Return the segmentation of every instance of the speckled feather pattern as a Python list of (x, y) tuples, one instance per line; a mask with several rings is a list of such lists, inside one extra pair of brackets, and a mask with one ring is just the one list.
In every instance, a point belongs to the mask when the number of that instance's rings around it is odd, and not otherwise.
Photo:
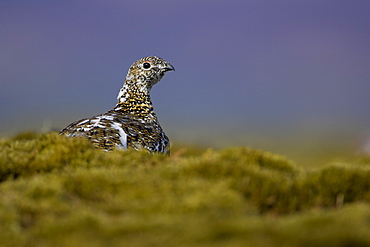
[(137, 150), (146, 149), (152, 152), (161, 152), (170, 154), (170, 143), (168, 138), (162, 129), (158, 121), (151, 102), (150, 93), (152, 86), (159, 82), (166, 72), (173, 70), (175, 69), (171, 64), (160, 58), (155, 56), (150, 56), (141, 59), (132, 64), (127, 74), (125, 82), (123, 86), (120, 90), (117, 98), (118, 102), (114, 109), (107, 112), (93, 117), (80, 120), (72, 123), (59, 132), (63, 135), (71, 137), (85, 137), (89, 139), (95, 147), (109, 151), (118, 148), (133, 148)]

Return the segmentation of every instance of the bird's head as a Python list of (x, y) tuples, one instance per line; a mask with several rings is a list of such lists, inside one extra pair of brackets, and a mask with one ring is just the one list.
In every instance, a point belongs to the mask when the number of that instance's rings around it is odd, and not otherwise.
[(175, 69), (171, 64), (163, 59), (156, 56), (149, 56), (138, 60), (132, 64), (128, 72), (126, 79), (132, 82), (134, 81), (139, 84), (146, 87), (150, 90), (153, 85), (160, 81), (167, 71), (171, 71)]

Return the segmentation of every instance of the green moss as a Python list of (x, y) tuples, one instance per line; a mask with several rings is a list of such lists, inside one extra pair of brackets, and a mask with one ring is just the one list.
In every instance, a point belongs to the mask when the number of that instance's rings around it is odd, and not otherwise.
[(0, 237), (2, 246), (152, 246), (335, 246), (370, 246), (370, 160), (361, 157), (339, 164), (331, 164), (313, 171), (304, 169), (282, 156), (248, 148), (229, 148), (221, 151), (207, 150), (198, 154), (188, 155), (176, 150), (171, 157), (144, 152), (116, 150), (112, 152), (105, 152), (95, 149), (85, 140), (66, 138), (55, 133), (42, 134), (25, 133), (0, 142)]

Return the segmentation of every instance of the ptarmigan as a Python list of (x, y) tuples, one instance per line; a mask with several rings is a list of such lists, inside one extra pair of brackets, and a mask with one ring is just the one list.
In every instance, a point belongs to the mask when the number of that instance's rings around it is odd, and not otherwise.
[(169, 71), (175, 70), (173, 66), (163, 59), (156, 56), (148, 56), (133, 63), (128, 72), (123, 86), (120, 90), (117, 98), (118, 102), (114, 109), (103, 114), (73, 122), (65, 128), (60, 131), (60, 135), (65, 135), (69, 137), (85, 137), (89, 139), (95, 147), (109, 151), (118, 148), (133, 148), (137, 150), (146, 149), (152, 152), (161, 152), (169, 154), (170, 150), (169, 140), (160, 126), (153, 108), (150, 96), (150, 92), (153, 85), (160, 81), (163, 76)]

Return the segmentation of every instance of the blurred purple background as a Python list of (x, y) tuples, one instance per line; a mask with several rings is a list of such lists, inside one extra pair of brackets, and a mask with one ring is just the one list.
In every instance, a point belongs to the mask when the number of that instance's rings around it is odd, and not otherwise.
[(156, 55), (164, 58), (175, 66), (176, 72), (168, 74), (152, 91), (154, 106), (162, 126), (174, 142), (184, 142), (216, 147), (244, 145), (282, 151), (281, 141), (289, 142), (304, 149), (326, 141), (340, 143), (349, 148), (370, 126), (370, 0), (302, 0), (248, 0), (221, 1), (217, 0), (193, 0), (181, 1), (159, 0), (121, 1), (117, 0), (45, 1), (0, 1), (0, 105), (1, 127), (0, 136), (7, 136), (26, 130), (44, 131), (63, 128), (72, 121), (104, 112), (111, 109), (116, 103), (116, 97), (130, 65), (139, 58), (150, 55)]

